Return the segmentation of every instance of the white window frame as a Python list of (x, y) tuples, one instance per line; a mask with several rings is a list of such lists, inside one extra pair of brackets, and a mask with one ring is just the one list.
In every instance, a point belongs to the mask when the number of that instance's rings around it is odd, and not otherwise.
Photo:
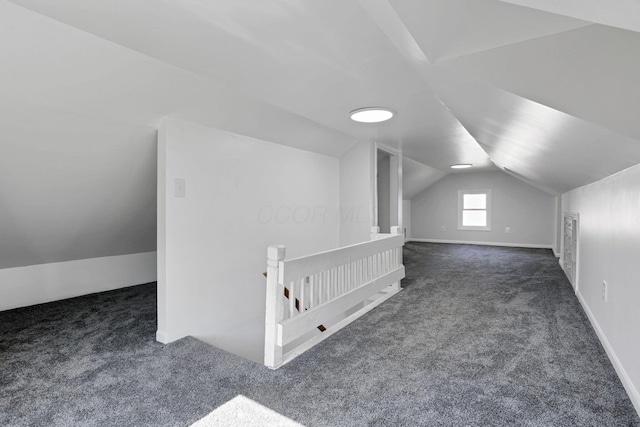
[[(458, 230), (477, 231), (491, 231), (491, 190), (458, 190)], [(486, 197), (486, 226), (464, 226), (462, 222), (463, 220), (463, 202), (465, 194), (484, 194)]]

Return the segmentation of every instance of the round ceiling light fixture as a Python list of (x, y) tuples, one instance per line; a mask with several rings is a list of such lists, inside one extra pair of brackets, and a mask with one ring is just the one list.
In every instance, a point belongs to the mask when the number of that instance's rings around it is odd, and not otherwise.
[(453, 169), (464, 169), (472, 167), (472, 164), (455, 164), (450, 166)]
[(349, 113), (350, 118), (355, 121), (365, 123), (376, 123), (385, 121), (390, 119), (394, 116), (394, 112), (388, 108), (380, 107), (367, 107), (354, 110)]

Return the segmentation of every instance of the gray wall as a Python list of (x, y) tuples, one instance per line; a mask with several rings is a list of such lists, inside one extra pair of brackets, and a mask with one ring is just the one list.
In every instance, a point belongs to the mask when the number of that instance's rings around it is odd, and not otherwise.
[[(488, 243), (532, 245), (552, 247), (555, 237), (555, 197), (512, 177), (502, 172), (485, 172), (483, 173), (456, 173), (446, 176), (418, 195), (411, 201), (411, 231), (413, 239), (420, 239)], [(491, 189), (492, 210), (491, 231), (457, 231), (458, 190), (484, 190)], [(506, 227), (510, 227), (510, 233), (505, 232)], [(447, 230), (442, 232), (442, 226)]]
[(405, 239), (410, 239), (412, 234), (411, 227), (411, 200), (403, 200), (403, 226), (405, 235)]
[(54, 116), (49, 122), (36, 123), (19, 121), (3, 122), (0, 164), (0, 269), (83, 259), (156, 251), (156, 129), (123, 124), (119, 127), (98, 129), (71, 114)]

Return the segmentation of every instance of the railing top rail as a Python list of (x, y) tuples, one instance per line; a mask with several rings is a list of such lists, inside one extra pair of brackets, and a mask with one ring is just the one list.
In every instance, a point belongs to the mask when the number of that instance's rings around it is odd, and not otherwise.
[(332, 249), (298, 257), (284, 260), (289, 263), (302, 259), (311, 258), (328, 254), (335, 252), (342, 251), (348, 251), (353, 250), (360, 247), (365, 247), (373, 242), (378, 240), (382, 240), (394, 237), (398, 237), (398, 235), (385, 233), (380, 233), (378, 238), (375, 240), (371, 240), (346, 246), (341, 247), (336, 249)]
[(387, 234), (373, 240), (331, 250), (287, 260), (281, 261), (280, 275), (279, 280), (281, 284), (314, 274), (344, 264), (371, 256), (386, 250), (404, 246), (404, 239), (403, 235)]

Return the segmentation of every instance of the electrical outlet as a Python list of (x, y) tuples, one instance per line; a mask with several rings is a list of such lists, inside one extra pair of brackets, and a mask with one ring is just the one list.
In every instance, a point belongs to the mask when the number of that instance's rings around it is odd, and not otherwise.
[(446, 231), (446, 228), (443, 224), (441, 227), (441, 231)]
[(603, 281), (602, 290), (602, 298), (604, 302), (607, 302), (608, 292), (608, 285), (606, 281)]
[(510, 227), (506, 227), (505, 229), (505, 233), (510, 233)]

